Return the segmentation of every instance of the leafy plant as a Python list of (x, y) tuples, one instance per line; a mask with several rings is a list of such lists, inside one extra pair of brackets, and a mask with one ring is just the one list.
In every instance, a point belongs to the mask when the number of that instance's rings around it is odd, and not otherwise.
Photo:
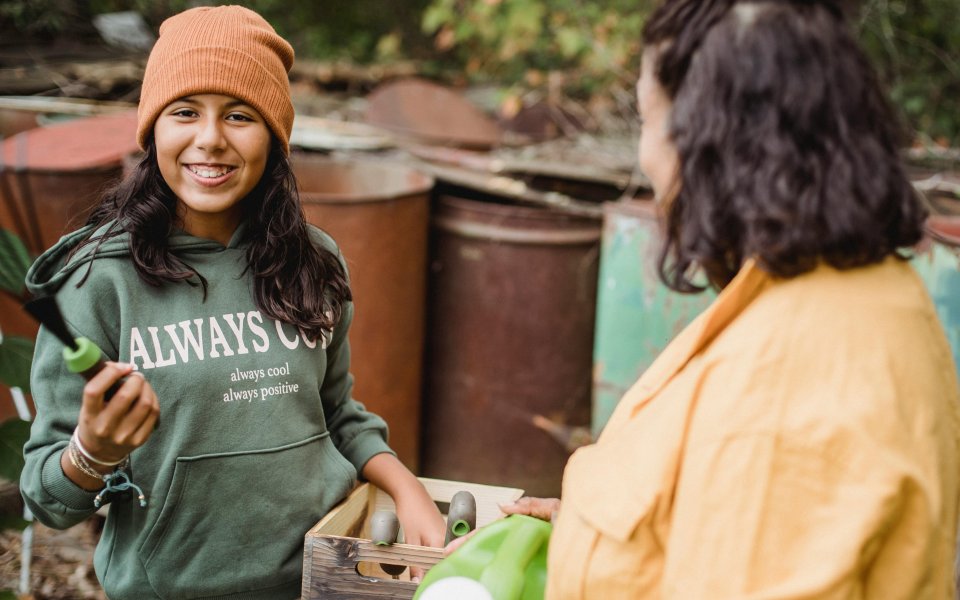
[(960, 14), (955, 0), (868, 0), (864, 5), (858, 27), (861, 40), (874, 62), (895, 103), (913, 129), (929, 140), (940, 145), (960, 145), (960, 29), (957, 25)]
[[(529, 88), (545, 87), (559, 81), (567, 93), (590, 96), (607, 91), (612, 86), (629, 90), (637, 73), (643, 24), (658, 0), (431, 0), (420, 21), (424, 32), (433, 36), (435, 47), (449, 63), (473, 81), (494, 81), (502, 85)], [(865, 0), (853, 18), (857, 33), (900, 112), (919, 137), (943, 145), (960, 145), (960, 32), (956, 0)]]
[(10, 21), (17, 30), (29, 33), (54, 33), (60, 31), (68, 21), (69, 7), (64, 6), (65, 2), (61, 0), (6, 0), (0, 3), (0, 21)]
[(434, 0), (423, 14), (422, 26), (425, 33), (433, 34), (436, 48), (463, 65), (466, 75), (474, 79), (490, 79), (508, 82), (527, 81), (535, 84), (543, 80), (546, 72), (564, 71), (570, 92), (587, 92), (597, 90), (615, 80), (632, 82), (636, 76), (641, 50), (641, 32), (644, 20), (655, 2), (644, 0), (607, 0), (600, 2), (588, 2), (584, 0)]
[[(26, 299), (25, 278), (31, 262), (31, 257), (23, 243), (14, 233), (0, 228), (0, 291), (20, 301)], [(15, 336), (4, 336), (0, 331), (0, 383), (13, 387), (18, 387), (29, 393), (29, 377), (34, 345), (32, 341), (26, 338)]]
[[(31, 262), (31, 257), (20, 239), (11, 232), (0, 228), (0, 291), (21, 300), (25, 295), (25, 277)], [(19, 387), (27, 392), (33, 351), (33, 342), (27, 338), (0, 335), (0, 382), (12, 387)], [(0, 478), (17, 483), (24, 465), (22, 449), (29, 436), (30, 423), (14, 417), (0, 424)], [(8, 529), (24, 529), (29, 523), (17, 515), (1, 514), (0, 519), (0, 531)]]

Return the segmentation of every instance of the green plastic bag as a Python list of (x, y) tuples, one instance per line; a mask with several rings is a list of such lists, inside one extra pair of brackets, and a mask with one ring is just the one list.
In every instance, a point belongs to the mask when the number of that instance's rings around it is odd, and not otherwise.
[(485, 526), (452, 554), (429, 570), (414, 596), (414, 600), (429, 600), (430, 596), (439, 597), (436, 590), (463, 590), (459, 597), (464, 597), (472, 590), (469, 598), (483, 598), (483, 590), (491, 600), (543, 600), (546, 581), (546, 567), (547, 549), (552, 528), (549, 522), (523, 515), (514, 515)]

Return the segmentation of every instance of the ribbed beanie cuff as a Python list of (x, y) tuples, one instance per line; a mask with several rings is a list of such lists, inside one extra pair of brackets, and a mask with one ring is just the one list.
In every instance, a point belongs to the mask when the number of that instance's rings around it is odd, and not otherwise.
[(287, 72), (293, 64), (294, 52), (291, 46), (277, 34), (269, 24), (253, 11), (237, 6), (192, 8), (166, 20), (161, 26), (158, 41), (151, 52), (145, 72), (138, 113), (137, 142), (143, 148), (157, 118), (164, 108), (176, 99), (195, 94), (216, 93), (235, 97), (256, 109), (279, 140), (285, 153), (289, 153), (289, 141), (294, 115)]

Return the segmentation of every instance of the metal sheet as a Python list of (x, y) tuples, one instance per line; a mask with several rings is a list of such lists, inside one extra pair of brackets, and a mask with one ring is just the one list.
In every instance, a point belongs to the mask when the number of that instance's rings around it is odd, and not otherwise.
[(430, 143), (476, 148), (491, 148), (499, 143), (502, 133), (496, 122), (458, 93), (440, 85), (420, 78), (406, 78), (388, 82), (376, 88), (369, 96), (365, 119), (369, 123), (389, 130), (398, 134)]

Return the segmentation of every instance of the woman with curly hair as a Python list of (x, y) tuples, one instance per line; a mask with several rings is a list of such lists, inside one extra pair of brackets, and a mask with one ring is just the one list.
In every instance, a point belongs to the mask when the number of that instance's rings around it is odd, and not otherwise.
[(899, 161), (896, 124), (867, 60), (854, 41), (839, 2), (824, 0), (667, 0), (644, 27), (645, 48), (637, 91), (642, 123), (639, 162), (653, 184), (665, 224), (660, 272), (668, 287), (685, 292), (713, 286), (721, 291), (716, 301), (671, 343), (619, 404), (596, 444), (575, 452), (564, 471), (563, 500), (525, 499), (507, 511), (557, 517), (548, 556), (548, 599), (897, 598), (954, 598), (954, 566), (960, 481), (960, 395), (948, 345), (925, 287), (905, 259), (921, 236), (925, 215)]

